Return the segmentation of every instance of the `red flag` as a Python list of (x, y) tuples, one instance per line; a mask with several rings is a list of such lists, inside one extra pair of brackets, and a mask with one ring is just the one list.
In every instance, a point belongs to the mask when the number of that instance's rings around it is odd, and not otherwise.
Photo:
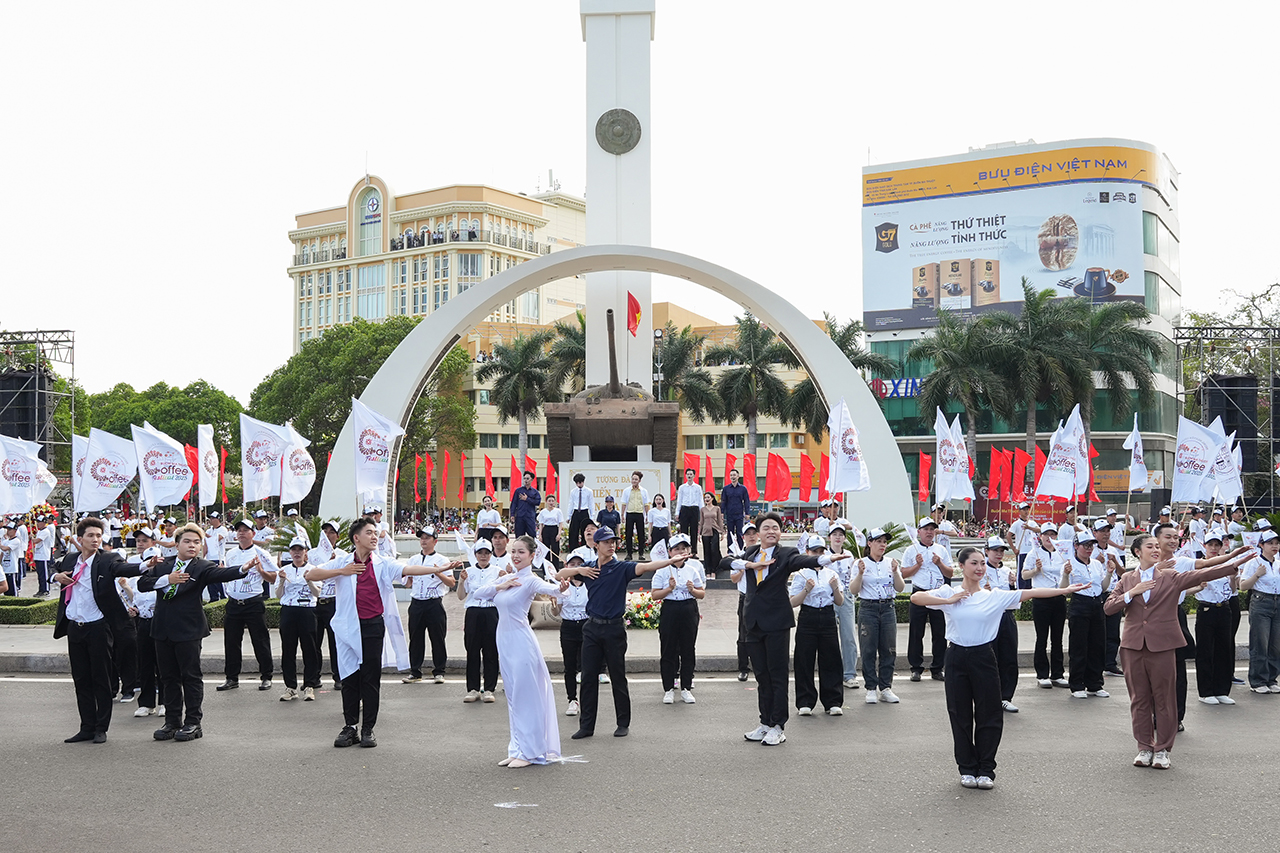
[(493, 498), (495, 494), (494, 484), (492, 474), (492, 461), (487, 454), (484, 456), (485, 468), (485, 492), (488, 497)]
[[(326, 464), (327, 468), (331, 463), (333, 452), (329, 450), (327, 457)], [(225, 455), (225, 450), (224, 453)]]
[(537, 489), (537, 462), (530, 456), (526, 456), (525, 461), (525, 470), (534, 475), (533, 483), (533, 487)]
[(760, 498), (756, 478), (756, 454), (744, 453), (743, 458), (743, 484), (746, 488), (750, 499), (757, 502)]
[(713, 467), (709, 455), (705, 455), (705, 470), (703, 487), (704, 491), (715, 492), (715, 485)]
[(424, 491), (422, 497), (423, 502), (430, 502), (432, 494), (434, 467), (434, 461), (431, 455), (429, 454), (423, 457), (424, 487)]
[(810, 501), (813, 477), (815, 473), (815, 468), (808, 454), (802, 454), (800, 461), (800, 470), (799, 493), (801, 501), (806, 502)]
[(988, 500), (1000, 501), (1000, 490), (1005, 459), (1002, 453), (997, 449), (993, 447), (990, 453), (990, 458), (988, 480)]
[(683, 458), (683, 469), (680, 473), (679, 480), (683, 485), (685, 471), (692, 469), (695, 473), (695, 483), (697, 480), (697, 473), (702, 464), (698, 454), (689, 453), (685, 452)]
[(641, 305), (632, 293), (628, 290), (627, 299), (627, 327), (632, 336), (636, 336), (641, 318)]
[(970, 456), (968, 459), (968, 478), (972, 481), (975, 475), (976, 470), (976, 466), (973, 458)]
[(830, 499), (831, 496), (828, 488), (829, 470), (829, 457), (826, 453), (822, 453), (820, 458), (819, 469), (818, 496), (820, 501)]
[(225, 486), (225, 465), (228, 454), (225, 447), (220, 447), (220, 466), (219, 475), (222, 491), (222, 501), (225, 507), (227, 500)]
[(398, 484), (400, 473), (398, 467), (395, 472), (393, 488), (393, 493), (398, 493)]
[(674, 504), (677, 499), (677, 487), (674, 481), (669, 483), (670, 489), (670, 505), (674, 505)]
[(458, 499), (460, 504), (464, 501), (466, 480), (465, 473), (465, 465), (467, 457), (464, 451), (460, 456), (460, 471), (458, 495)]
[(791, 476), (789, 467), (780, 455), (770, 452), (768, 456), (766, 478), (766, 500), (777, 501), (784, 501), (788, 499), (791, 491)]
[(1033, 457), (1019, 448), (1015, 448), (1013, 455), (1012, 497), (1015, 502), (1022, 502), (1027, 500), (1025, 478), (1027, 465), (1033, 461)]
[(1100, 502), (1100, 498), (1097, 495), (1095, 490), (1092, 460), (1100, 455), (1091, 442), (1089, 443), (1089, 458), (1088, 467), (1089, 481), (1088, 501), (1093, 502)]
[(1013, 451), (1007, 449), (1000, 450), (1003, 460), (1003, 465), (1001, 475), (1001, 490), (1004, 501), (1008, 502), (1012, 500)]
[(447, 503), (448, 473), (451, 462), (451, 456), (448, 450), (443, 450), (443, 461), (441, 471), (440, 496), (442, 504)]
[(928, 502), (930, 491), (929, 484), (929, 480), (933, 456), (922, 451), (919, 453), (919, 464), (918, 497), (919, 502), (924, 503)]
[(1037, 444), (1034, 449), (1035, 460), (1034, 469), (1034, 486), (1038, 492), (1038, 484), (1045, 465), (1048, 459)]
[(193, 486), (198, 482), (200, 469), (199, 460), (199, 453), (197, 448), (184, 444), (184, 452), (185, 458), (193, 474)]
[(414, 500), (416, 504), (421, 502), (421, 498), (419, 492), (419, 468), (422, 463), (422, 458), (420, 454), (415, 453), (414, 487)]
[(521, 486), (521, 476), (514, 453), (511, 456), (511, 464), (508, 501), (509, 505), (514, 505), (514, 491)]
[(553, 465), (549, 453), (546, 465), (545, 491), (547, 495), (552, 495), (559, 499), (558, 490), (558, 477), (555, 466)]

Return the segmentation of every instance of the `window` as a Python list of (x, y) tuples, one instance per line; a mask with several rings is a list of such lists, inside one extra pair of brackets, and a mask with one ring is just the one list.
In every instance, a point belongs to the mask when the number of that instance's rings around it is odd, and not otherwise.
[(483, 255), (479, 253), (462, 252), (458, 254), (458, 276), (460, 280), (465, 279), (470, 279), (479, 280), (482, 273), (482, 265)]
[(790, 447), (790, 433), (775, 433), (769, 435), (769, 447), (772, 449), (778, 449)]
[(525, 319), (536, 323), (540, 321), (540, 296), (539, 292), (535, 290), (523, 295), (523, 314)]
[(438, 282), (432, 286), (433, 294), (433, 299), (432, 306), (433, 310), (439, 309), (443, 304), (447, 303), (450, 293), (450, 287), (447, 281), (442, 283)]
[(700, 435), (685, 435), (685, 450), (699, 450), (703, 449), (704, 440), (704, 436)]
[(449, 280), (449, 255), (442, 253), (434, 257), (434, 270), (433, 279), (437, 281), (445, 280)]
[(417, 283), (420, 279), (420, 258), (416, 257), (412, 259), (412, 281)]
[(486, 389), (478, 389), (476, 393), (478, 397), (476, 401), (478, 405), (490, 405), (490, 390)]
[(500, 435), (501, 443), (501, 447), (504, 449), (518, 449), (519, 443), (519, 438), (518, 434), (513, 434), (505, 433)]
[(705, 438), (705, 449), (712, 450), (720, 450), (724, 449), (724, 436), (719, 434), (707, 435)]
[(324, 285), (321, 294), (328, 295), (332, 294), (333, 278), (333, 270), (328, 270), (323, 274), (324, 278)]
[(398, 280), (400, 284), (406, 284), (408, 280), (408, 259), (403, 259), (398, 262), (399, 275)]
[(381, 264), (358, 267), (358, 286), (356, 314), (366, 319), (382, 319), (386, 317), (387, 292), (385, 282), (385, 267)]
[(730, 434), (725, 436), (726, 449), (746, 449), (746, 436), (743, 434)]
[(1165, 224), (1155, 213), (1143, 211), (1143, 233), (1144, 253), (1155, 256), (1165, 263), (1175, 276), (1180, 276), (1180, 244)]
[(392, 297), (394, 312), (399, 315), (405, 315), (408, 311), (408, 291), (404, 288), (397, 288)]
[(485, 449), (496, 449), (498, 446), (498, 435), (490, 433), (478, 433), (478, 447)]
[(528, 449), (540, 449), (542, 446), (542, 435), (531, 434), (527, 436), (528, 440)]
[(491, 277), (496, 276), (500, 270), (499, 256), (496, 254), (490, 254), (489, 275)]
[(374, 255), (381, 252), (382, 235), (382, 200), (380, 191), (371, 186), (360, 195), (359, 210), (359, 233), (360, 245), (359, 252), (360, 256)]

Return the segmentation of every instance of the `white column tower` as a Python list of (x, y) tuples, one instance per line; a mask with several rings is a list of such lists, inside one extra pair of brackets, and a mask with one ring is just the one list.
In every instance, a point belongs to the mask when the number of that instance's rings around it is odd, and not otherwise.
[[(581, 0), (580, 12), (586, 51), (586, 185), (588, 193), (586, 235), (588, 245), (617, 244), (651, 246), (651, 209), (650, 44), (654, 34), (655, 0)], [(652, 389), (653, 341), (650, 273), (622, 271), (588, 274), (586, 287), (587, 347), (586, 385), (603, 385), (610, 380), (605, 318), (607, 309), (614, 310), (621, 381), (638, 383), (647, 390)], [(628, 292), (641, 304), (641, 317), (635, 338), (627, 332)]]

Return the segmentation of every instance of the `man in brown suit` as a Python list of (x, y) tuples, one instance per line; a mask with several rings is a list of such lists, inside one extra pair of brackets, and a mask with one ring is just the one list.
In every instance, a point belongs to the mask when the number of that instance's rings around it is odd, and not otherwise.
[(1126, 612), (1120, 650), (1131, 707), (1132, 730), (1140, 748), (1134, 766), (1169, 769), (1169, 757), (1177, 732), (1176, 680), (1176, 650), (1186, 643), (1177, 618), (1180, 592), (1205, 582), (1234, 574), (1250, 553), (1244, 546), (1216, 559), (1203, 561), (1207, 568), (1180, 573), (1174, 570), (1175, 560), (1159, 560), (1160, 550), (1156, 538), (1143, 534), (1134, 541), (1131, 551), (1138, 559), (1138, 569), (1125, 574), (1113, 585), (1103, 610), (1108, 614)]

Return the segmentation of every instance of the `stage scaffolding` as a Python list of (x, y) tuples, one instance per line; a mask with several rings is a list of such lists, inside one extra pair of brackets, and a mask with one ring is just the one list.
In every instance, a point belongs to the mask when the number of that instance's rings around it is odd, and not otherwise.
[[(0, 423), (7, 424), (25, 420), (19, 407), (31, 408), (30, 421), (34, 428), (34, 435), (22, 436), (43, 445), (46, 463), (59, 480), (59, 491), (69, 490), (70, 472), (68, 468), (72, 455), (72, 434), (75, 422), (74, 382), (75, 378), (74, 330), (36, 330), (32, 331), (0, 331), (0, 380), (8, 378), (0, 398)], [(59, 387), (57, 379), (64, 379), (66, 383)]]

